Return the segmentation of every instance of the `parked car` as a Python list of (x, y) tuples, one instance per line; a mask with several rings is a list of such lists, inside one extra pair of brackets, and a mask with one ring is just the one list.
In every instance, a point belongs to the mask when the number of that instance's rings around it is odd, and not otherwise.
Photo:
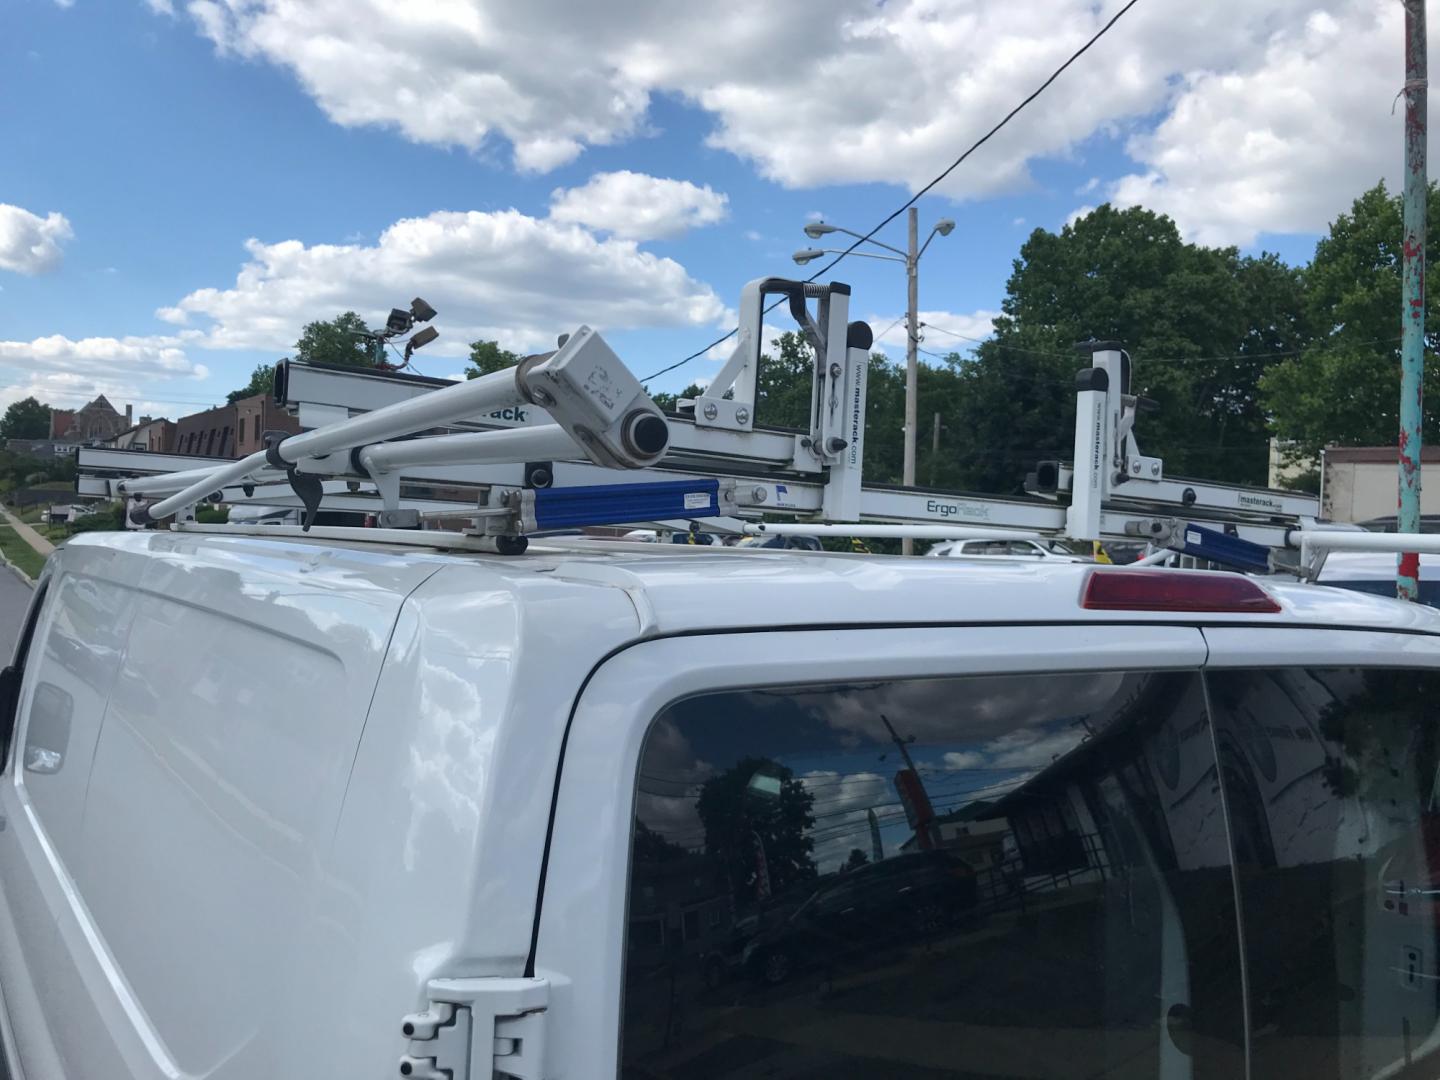
[(952, 558), (989, 557), (1034, 559), (1055, 562), (1094, 562), (1093, 557), (1077, 554), (1057, 542), (1022, 539), (1017, 540), (971, 539), (937, 543), (925, 554), (931, 557)]
[(855, 950), (872, 950), (878, 943), (922, 939), (934, 934), (976, 908), (978, 893), (975, 872), (965, 861), (948, 852), (932, 850), (905, 853), (832, 877), (783, 922), (760, 934), (746, 946), (742, 960), (751, 975), (773, 985), (784, 981), (800, 968), (842, 960)]

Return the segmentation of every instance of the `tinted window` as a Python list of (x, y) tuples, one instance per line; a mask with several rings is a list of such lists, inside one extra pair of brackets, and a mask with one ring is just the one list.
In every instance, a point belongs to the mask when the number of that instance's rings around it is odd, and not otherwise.
[(1360, 1078), (1440, 1075), (1440, 1009), (1440, 940), (1440, 809), (1435, 782), (1440, 746), (1440, 674), (1405, 670), (1292, 669), (1214, 673), (1209, 677), (1228, 811), (1234, 833), (1250, 992), (1254, 1077)]
[(648, 735), (640, 768), (632, 865), (622, 1052), (626, 1077), (1229, 1077), (1243, 1073), (1243, 1013), (1231, 878), (1211, 738), (1198, 674), (1088, 674), (891, 682), (716, 694), (683, 701), (663, 713)]

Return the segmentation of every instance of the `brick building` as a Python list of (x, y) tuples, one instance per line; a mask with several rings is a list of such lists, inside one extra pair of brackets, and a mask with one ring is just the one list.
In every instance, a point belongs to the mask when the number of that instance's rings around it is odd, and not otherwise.
[(262, 448), (262, 438), (265, 431), (274, 429), (298, 434), (300, 428), (296, 420), (277, 406), (269, 394), (257, 394), (229, 404), (180, 418), (176, 423), (172, 452), (183, 455), (236, 458), (246, 456)]
[(298, 434), (300, 428), (297, 420), (277, 405), (269, 394), (262, 393), (235, 401), (237, 434), (235, 456), (244, 457), (263, 448), (262, 439), (264, 432), (274, 430)]
[(177, 419), (172, 452), (176, 454), (209, 457), (235, 457), (237, 416), (235, 405), (225, 405)]
[(142, 416), (137, 424), (121, 432), (106, 442), (106, 445), (117, 449), (138, 450), (159, 453), (170, 453), (174, 444), (176, 424), (168, 419)]
[(103, 394), (78, 410), (51, 409), (50, 439), (59, 442), (99, 444), (132, 426), (132, 407), (127, 405), (123, 414), (119, 413)]

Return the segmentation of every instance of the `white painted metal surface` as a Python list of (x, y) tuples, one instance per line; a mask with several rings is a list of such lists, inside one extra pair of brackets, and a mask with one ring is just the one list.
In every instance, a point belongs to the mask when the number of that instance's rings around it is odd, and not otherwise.
[(599, 1080), (616, 1076), (623, 972), (623, 946), (635, 783), (642, 746), (652, 721), (668, 703), (700, 691), (778, 685), (969, 674), (1198, 667), (1206, 657), (1201, 633), (1195, 629), (1073, 626), (1037, 628), (804, 632), (731, 635), (720, 648), (704, 638), (671, 639), (636, 646), (607, 661), (584, 691), (571, 728), (557, 803), (546, 894), (542, 904), (535, 972), (568, 981), (569, 989), (553, 1005), (551, 1057), (556, 1075), (571, 1080)]
[(27, 671), (17, 743), (20, 764), (0, 775), (0, 988), (29, 1076), (275, 1078), (388, 1075), (406, 1049), (399, 1018), (424, 1008), (432, 981), (525, 976), (555, 785), (572, 711), (534, 974), (549, 980), (547, 1076), (613, 1076), (630, 805), (640, 742), (653, 715), (675, 696), (719, 687), (863, 677), (1197, 666), (1206, 657), (1202, 636), (1247, 635), (1230, 653), (1333, 658), (1437, 655), (1440, 612), (1360, 594), (1264, 581), (1281, 614), (1190, 616), (1081, 609), (1089, 567), (745, 551), (679, 553), (650, 546), (539, 542), (520, 559), (404, 547), (404, 536), (252, 535), (187, 531), (77, 536), (51, 560), (51, 594)]

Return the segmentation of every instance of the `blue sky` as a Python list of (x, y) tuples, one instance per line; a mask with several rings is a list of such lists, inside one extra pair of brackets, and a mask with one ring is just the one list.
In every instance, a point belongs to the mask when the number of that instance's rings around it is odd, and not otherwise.
[[(474, 336), (528, 351), (583, 322), (599, 327), (637, 374), (647, 375), (729, 330), (742, 283), (755, 276), (804, 274), (790, 260), (812, 215), (863, 231), (885, 216), (1007, 110), (1120, 5), (1069, 0), (852, 0), (784, 5), (738, 0), (717, 14), (642, 3), (509, 5), (483, 0), (427, 5), (378, 0), (195, 0), (11, 0), (0, 50), (0, 132), (0, 406), (30, 393), (72, 407), (101, 391), (142, 411), (177, 416), (223, 399), (260, 362), (283, 356), (304, 322), (353, 308), (374, 319), (418, 293), (437, 306), (442, 339), (416, 358), (423, 373), (454, 376)], [(1194, 12), (1164, 0), (1145, 0), (1061, 82), (921, 205), (922, 230), (943, 216), (958, 222), (924, 257), (920, 306), (935, 326), (983, 337), (1022, 239), (1108, 198), (1170, 212), (1190, 238), (1307, 259), (1316, 236), (1362, 187), (1399, 172), (1399, 120), (1387, 114), (1400, 72), (1399, 5), (1279, 0), (1258, 13), (1239, 0), (1218, 0)], [(854, 286), (853, 314), (885, 328), (903, 311), (904, 271), (896, 265), (852, 258), (831, 275)], [(651, 386), (670, 390), (714, 373), (719, 362), (703, 357)], [(952, 339), (931, 334), (926, 347), (946, 352)], [(903, 246), (903, 221), (883, 237)]]

